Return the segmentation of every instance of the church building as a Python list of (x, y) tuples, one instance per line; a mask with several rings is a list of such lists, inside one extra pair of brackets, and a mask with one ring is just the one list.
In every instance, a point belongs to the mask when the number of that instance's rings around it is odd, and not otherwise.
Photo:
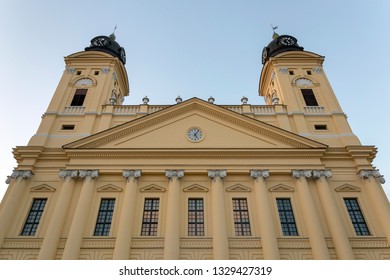
[(147, 96), (138, 105), (122, 105), (130, 90), (126, 67), (125, 49), (116, 41), (115, 35), (94, 37), (84, 50), (65, 57), (65, 69), (37, 131), (26, 146), (16, 146), (13, 151), (18, 166), (7, 179), (9, 186), (0, 205), (0, 259), (72, 260), (77, 259), (188, 259), (218, 260), (231, 259), (390, 259), (390, 205), (381, 185), (385, 178), (371, 165), (377, 151), (375, 147), (362, 145), (352, 130), (325, 74), (323, 56), (303, 49), (293, 36), (274, 34), (272, 40), (263, 50), (258, 94), (264, 98), (266, 105), (251, 105), (244, 96), (240, 104), (218, 105), (211, 96), (207, 101), (196, 97), (186, 100), (178, 97), (172, 105), (150, 105)]

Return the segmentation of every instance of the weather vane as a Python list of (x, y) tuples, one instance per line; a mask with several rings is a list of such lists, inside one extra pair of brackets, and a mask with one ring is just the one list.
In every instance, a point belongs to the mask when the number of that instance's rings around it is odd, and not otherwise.
[(273, 31), (273, 39), (277, 38), (279, 35), (274, 31), (279, 28), (277, 27), (279, 26), (273, 26), (271, 23), (271, 27)]

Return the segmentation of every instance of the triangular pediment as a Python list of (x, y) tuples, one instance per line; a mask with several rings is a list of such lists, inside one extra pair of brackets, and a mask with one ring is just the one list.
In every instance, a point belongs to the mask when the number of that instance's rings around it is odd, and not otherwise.
[(140, 192), (164, 192), (167, 190), (163, 187), (159, 186), (155, 184), (152, 184), (148, 185), (144, 187), (140, 188)]
[(186, 192), (207, 192), (210, 190), (206, 187), (202, 186), (198, 184), (194, 184), (184, 188), (183, 191)]
[[(64, 146), (65, 149), (181, 149), (210, 149), (215, 148), (244, 149), (293, 149), (326, 148), (326, 145), (249, 117), (231, 111), (222, 107), (204, 101), (197, 98), (194, 98), (169, 107), (165, 109), (134, 120), (71, 143)], [(195, 126), (202, 131), (203, 137), (201, 141), (195, 142), (188, 139), (188, 131)]]
[(361, 190), (361, 188), (347, 183), (348, 184), (344, 184), (334, 190), (336, 190), (336, 192), (360, 192)]
[(294, 188), (283, 184), (280, 184), (276, 185), (270, 188), (269, 189), (270, 192), (294, 192)]
[(98, 188), (97, 191), (100, 192), (121, 192), (123, 189), (119, 187), (112, 184), (108, 184)]
[(56, 189), (46, 184), (43, 184), (30, 188), (31, 193), (32, 192), (52, 192), (56, 191)]
[(226, 191), (229, 192), (250, 192), (251, 190), (251, 188), (243, 185), (241, 184), (237, 184), (230, 186), (226, 188)]

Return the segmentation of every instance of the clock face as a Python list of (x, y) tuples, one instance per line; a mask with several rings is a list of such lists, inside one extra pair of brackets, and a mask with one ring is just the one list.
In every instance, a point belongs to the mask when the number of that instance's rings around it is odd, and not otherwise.
[(92, 42), (92, 46), (104, 46), (108, 44), (108, 42), (106, 38), (102, 37), (99, 37), (95, 38)]
[(126, 57), (125, 50), (122, 48), (120, 51), (120, 56), (123, 63), (126, 63)]
[(290, 37), (283, 37), (280, 39), (280, 43), (284, 45), (290, 46), (295, 44), (295, 42), (294, 38)]
[(262, 53), (262, 63), (264, 64), (268, 54), (267, 49), (268, 48), (264, 47)]
[(202, 140), (204, 136), (203, 132), (198, 128), (190, 128), (187, 132), (187, 137), (190, 141), (194, 142), (198, 142)]

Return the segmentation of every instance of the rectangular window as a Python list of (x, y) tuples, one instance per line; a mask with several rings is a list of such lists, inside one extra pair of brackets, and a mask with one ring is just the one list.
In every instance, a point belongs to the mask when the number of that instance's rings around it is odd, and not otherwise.
[(74, 130), (75, 126), (76, 125), (62, 125), (61, 130)]
[(249, 217), (247, 202), (246, 198), (233, 198), (233, 212), (234, 220), (235, 232), (236, 236), (250, 236), (251, 234), (250, 224)]
[(109, 236), (110, 230), (113, 214), (115, 203), (115, 199), (102, 199), (101, 202), (97, 219), (94, 234), (94, 236)]
[(159, 203), (159, 199), (157, 198), (146, 198), (144, 203), (144, 207), (142, 223), (141, 235), (144, 236), (156, 236), (157, 234), (158, 223)]
[(43, 212), (44, 210), (47, 199), (45, 198), (36, 198), (38, 199), (34, 199), (32, 205), (25, 223), (21, 233), (22, 236), (31, 236), (35, 235), (37, 229)]
[(292, 210), (291, 202), (289, 198), (277, 198), (276, 200), (282, 231), (283, 235), (286, 236), (298, 236), (298, 233), (294, 217), (293, 208)]
[(315, 97), (314, 93), (312, 89), (301, 89), (302, 94), (305, 102), (306, 106), (318, 106), (318, 103)]
[(87, 89), (76, 89), (76, 90), (71, 103), (70, 106), (83, 106), (84, 101), (87, 93)]
[(201, 198), (192, 198), (188, 199), (188, 235), (191, 236), (204, 236), (204, 212), (203, 199)]
[(327, 125), (315, 125), (314, 124), (315, 130), (327, 130)]
[(365, 236), (370, 235), (370, 233), (360, 208), (358, 202), (356, 198), (344, 198), (344, 201), (348, 212), (355, 230), (357, 236)]

